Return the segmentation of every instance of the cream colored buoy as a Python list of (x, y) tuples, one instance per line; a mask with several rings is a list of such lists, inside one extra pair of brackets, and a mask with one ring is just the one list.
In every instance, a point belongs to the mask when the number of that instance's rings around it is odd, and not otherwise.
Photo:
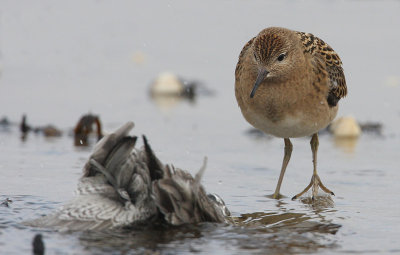
[(176, 75), (170, 72), (163, 72), (157, 77), (151, 87), (151, 91), (150, 91), (152, 96), (179, 96), (183, 94), (184, 90), (184, 85)]
[(360, 136), (361, 134), (361, 130), (360, 126), (357, 122), (354, 117), (350, 116), (344, 116), (346, 117), (341, 117), (337, 119), (331, 124), (330, 129), (330, 130), (336, 138), (356, 138)]

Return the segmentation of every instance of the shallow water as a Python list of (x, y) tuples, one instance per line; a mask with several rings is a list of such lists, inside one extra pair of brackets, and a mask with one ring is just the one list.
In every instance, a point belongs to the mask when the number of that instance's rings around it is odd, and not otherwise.
[[(63, 2), (27, 1), (23, 5), (12, 1), (2, 1), (0, 8), (0, 61), (2, 65), (0, 81), (0, 118), (6, 115), (13, 124), (7, 128), (0, 126), (0, 201), (10, 198), (9, 207), (0, 206), (0, 254), (26, 254), (30, 252), (33, 235), (42, 233), (48, 254), (158, 254), (197, 253), (203, 254), (344, 253), (378, 254), (400, 253), (400, 200), (399, 196), (400, 116), (400, 75), (398, 67), (400, 36), (398, 32), (400, 1), (340, 1), (220, 2), (206, 1), (191, 3), (183, 1), (159, 2), (156, 9), (152, 3), (93, 1), (67, 1)], [(111, 131), (130, 119), (135, 122), (134, 135), (146, 134), (153, 148), (162, 161), (188, 170), (193, 174), (200, 168), (204, 155), (210, 158), (203, 182), (208, 192), (218, 193), (225, 201), (233, 215), (236, 225), (204, 224), (167, 229), (158, 228), (102, 233), (59, 233), (24, 227), (19, 222), (46, 214), (71, 198), (79, 177), (92, 148), (76, 148), (69, 134), (81, 115), (89, 112), (99, 114), (106, 131)], [(318, 158), (320, 178), (337, 196), (330, 198), (323, 195), (312, 205), (307, 199), (292, 201), (291, 197), (308, 185), (312, 172), (311, 152), (308, 138), (293, 139), (294, 149), (281, 191), (286, 197), (277, 201), (267, 197), (274, 191), (283, 154), (283, 141), (277, 138), (246, 136), (249, 126), (242, 117), (234, 97), (234, 70), (239, 52), (246, 42), (264, 27), (277, 25), (314, 33), (330, 44), (342, 58), (350, 94), (340, 104), (339, 116), (352, 115), (361, 122), (375, 121), (383, 124), (383, 135), (365, 134), (355, 141), (337, 141), (327, 134), (321, 134)], [(168, 69), (188, 79), (198, 80), (214, 92), (214, 96), (200, 96), (193, 101), (154, 102), (148, 95), (148, 87), (157, 74)], [(25, 112), (29, 123), (36, 126), (52, 123), (64, 131), (63, 137), (49, 139), (32, 133), (22, 142), (17, 124)]]

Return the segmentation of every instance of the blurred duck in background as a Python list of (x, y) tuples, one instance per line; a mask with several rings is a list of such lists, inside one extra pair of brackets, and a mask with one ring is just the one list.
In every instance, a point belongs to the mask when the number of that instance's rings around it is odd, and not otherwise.
[(214, 94), (214, 92), (206, 87), (203, 83), (193, 80), (187, 80), (179, 77), (175, 74), (171, 72), (166, 71), (159, 74), (154, 80), (151, 84), (150, 89), (150, 95), (153, 101), (161, 108), (167, 110), (177, 105), (177, 103), (185, 99), (192, 103), (194, 103), (197, 97), (201, 95), (209, 96)]
[(26, 114), (23, 114), (21, 123), (20, 124), (21, 138), (24, 142), (25, 141), (29, 132), (32, 131), (35, 133), (41, 133), (46, 137), (59, 137), (62, 135), (62, 131), (53, 125), (50, 124), (46, 126), (40, 127), (33, 127), (27, 124), (27, 118)]
[(85, 146), (89, 145), (89, 138), (90, 136), (93, 132), (93, 126), (97, 126), (96, 127), (97, 140), (100, 140), (103, 136), (102, 129), (102, 125), (100, 119), (97, 115), (87, 114), (82, 116), (76, 125), (74, 129), (74, 142), (75, 146)]

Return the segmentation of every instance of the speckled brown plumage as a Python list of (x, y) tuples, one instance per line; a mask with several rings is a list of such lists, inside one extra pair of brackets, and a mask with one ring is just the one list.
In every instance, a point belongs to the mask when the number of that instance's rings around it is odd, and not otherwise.
[(275, 199), (280, 196), (279, 191), (283, 175), (290, 158), (292, 147), (289, 138), (307, 136), (313, 136), (311, 144), (314, 160), (314, 171), (312, 184), (314, 196), (320, 186), (325, 192), (332, 193), (321, 182), (316, 172), (316, 154), (318, 146), (318, 131), (324, 128), (333, 120), (337, 113), (339, 100), (347, 95), (347, 88), (341, 60), (336, 52), (322, 40), (312, 34), (300, 32), (278, 27), (272, 27), (263, 30), (256, 36), (246, 43), (240, 54), (235, 73), (235, 95), (243, 115), (250, 124), (266, 133), (285, 139), (285, 155), (280, 178), (274, 195)]
[(300, 39), (304, 46), (304, 53), (308, 53), (316, 57), (322, 57), (323, 60), (326, 66), (326, 71), (328, 72), (330, 80), (330, 91), (327, 99), (331, 106), (335, 106), (339, 100), (347, 95), (347, 88), (341, 60), (338, 54), (327, 44), (322, 40), (310, 33), (298, 32), (297, 33)]

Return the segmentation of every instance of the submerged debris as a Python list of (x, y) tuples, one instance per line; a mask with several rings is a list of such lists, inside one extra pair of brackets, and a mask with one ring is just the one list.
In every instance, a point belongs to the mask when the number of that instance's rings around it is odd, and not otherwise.
[(32, 242), (33, 254), (36, 255), (44, 255), (45, 253), (45, 247), (42, 239), (42, 235), (40, 234), (36, 234)]
[(87, 114), (88, 115), (83, 115), (78, 122), (74, 130), (74, 144), (77, 146), (86, 146), (90, 143), (88, 143), (89, 137), (93, 132), (93, 127), (95, 124), (96, 128), (97, 140), (99, 140), (103, 137), (102, 130), (102, 125), (100, 119), (97, 115)]
[(4, 117), (0, 119), (0, 132), (6, 132), (10, 131), (11, 127), (12, 125), (13, 127), (14, 123), (11, 123), (7, 117)]
[(0, 119), (0, 126), (9, 126), (10, 124), (10, 123), (7, 117), (2, 117), (4, 118)]
[(378, 135), (382, 135), (382, 133), (383, 125), (381, 123), (373, 122), (366, 122), (364, 123), (360, 123), (361, 130), (365, 133), (370, 133)]
[(2, 201), (0, 205), (5, 207), (9, 207), (9, 204), (12, 203), (12, 200), (8, 198), (6, 198), (6, 199)]
[(62, 135), (62, 131), (61, 131), (53, 125), (49, 124), (51, 125), (49, 125), (42, 127), (39, 128), (39, 131), (43, 133), (44, 136), (49, 137), (58, 137)]
[(20, 130), (23, 136), (26, 136), (28, 132), (32, 130), (32, 128), (25, 122), (27, 122), (26, 119), (27, 119), (26, 114), (23, 114), (22, 119), (20, 126)]
[(42, 133), (44, 136), (49, 137), (58, 137), (62, 135), (62, 131), (57, 128), (53, 125), (50, 125), (52, 124), (42, 127), (33, 127), (27, 124), (27, 118), (26, 114), (23, 114), (21, 124), (20, 122), (21, 139), (24, 140), (26, 139), (29, 132), (32, 131), (35, 133)]
[(212, 222), (227, 222), (229, 213), (222, 199), (216, 195), (208, 195), (200, 182), (205, 169), (206, 161), (194, 178), (187, 172), (171, 165), (163, 164), (156, 156), (144, 136), (144, 149), (134, 149), (137, 137), (127, 135), (133, 127), (133, 122), (128, 122), (112, 134), (107, 135), (96, 145), (92, 154), (83, 169), (83, 177), (79, 180), (76, 192), (77, 196), (57, 211), (47, 216), (25, 223), (30, 226), (41, 227), (51, 227), (60, 230), (101, 230), (122, 227), (129, 227), (146, 224), (158, 224), (179, 225), (187, 223)]

